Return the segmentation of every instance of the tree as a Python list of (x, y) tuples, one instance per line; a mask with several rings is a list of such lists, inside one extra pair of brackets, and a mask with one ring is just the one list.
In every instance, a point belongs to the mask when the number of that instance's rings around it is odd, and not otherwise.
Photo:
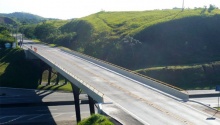
[(211, 13), (211, 11), (212, 11), (217, 8), (215, 5), (210, 4), (209, 9), (208, 7), (208, 12)]
[(44, 24), (37, 25), (35, 29), (34, 35), (39, 39), (43, 41), (48, 37), (51, 35), (49, 34), (56, 34), (58, 30), (56, 27), (51, 24), (43, 23)]
[(32, 39), (36, 37), (34, 36), (35, 28), (37, 26), (34, 25), (26, 25), (20, 28), (22, 30), (22, 34), (23, 32), (24, 34), (27, 38), (32, 38)]

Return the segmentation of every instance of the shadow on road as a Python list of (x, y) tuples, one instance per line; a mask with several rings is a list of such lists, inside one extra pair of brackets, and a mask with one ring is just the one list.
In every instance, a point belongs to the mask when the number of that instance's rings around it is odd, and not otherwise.
[[(33, 124), (37, 124), (46, 125), (50, 124), (51, 125), (55, 125), (57, 124), (54, 118), (55, 117), (61, 115), (59, 114), (52, 114), (52, 112), (49, 108), (48, 106), (70, 105), (74, 105), (74, 101), (56, 101), (58, 100), (52, 101), (45, 101), (42, 99), (49, 95), (54, 93), (54, 91), (38, 90), (17, 89), (11, 88), (6, 88), (0, 87), (0, 92), (5, 94), (1, 96), (0, 97), (0, 121), (1, 125), (4, 124)], [(88, 101), (82, 101), (81, 104), (88, 104)], [(73, 117), (72, 123), (73, 121), (74, 123), (71, 124), (76, 124)]]

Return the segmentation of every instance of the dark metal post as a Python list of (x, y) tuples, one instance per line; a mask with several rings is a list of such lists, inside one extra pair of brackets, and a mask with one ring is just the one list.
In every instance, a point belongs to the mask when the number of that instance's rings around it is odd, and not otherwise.
[(95, 114), (95, 110), (94, 105), (95, 104), (93, 98), (88, 95), (89, 103), (90, 111), (90, 115)]
[(60, 74), (57, 72), (56, 85), (58, 85), (59, 81)]
[(48, 77), (48, 81), (47, 85), (50, 85), (51, 77), (52, 67), (49, 67), (48, 71), (49, 71)]
[(80, 107), (79, 97), (80, 91), (80, 89), (78, 87), (71, 83), (72, 88), (74, 97), (75, 107), (76, 117), (77, 123), (81, 121)]

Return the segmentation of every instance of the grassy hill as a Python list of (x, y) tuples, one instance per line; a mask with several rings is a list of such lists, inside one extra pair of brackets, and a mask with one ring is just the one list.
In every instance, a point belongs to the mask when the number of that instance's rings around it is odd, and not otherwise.
[(33, 23), (38, 23), (42, 21), (43, 19), (44, 21), (44, 18), (37, 15), (32, 14), (28, 13), (20, 12), (16, 12), (7, 14), (1, 13), (0, 15), (2, 16), (11, 18), (18, 21), (18, 22)]
[(183, 11), (177, 10), (167, 10), (159, 11), (161, 10), (138, 12), (101, 12), (79, 19), (71, 21), (60, 28), (63, 33), (75, 32), (77, 35), (76, 39), (73, 39), (68, 46), (70, 48), (96, 57), (116, 64), (131, 69), (136, 69), (161, 65), (176, 65), (194, 63), (214, 61), (219, 60), (219, 49), (220, 45), (219, 43), (220, 37), (218, 34), (220, 31), (219, 25), (220, 21), (220, 10), (215, 10), (209, 13), (203, 9), (198, 9), (194, 10), (187, 10)]
[(46, 18), (36, 15), (24, 12), (15, 12), (13, 13), (6, 13), (8, 14), (4, 13), (0, 13), (0, 16), (5, 17), (12, 18), (12, 19), (17, 21), (18, 22), (28, 24), (36, 24), (41, 22), (45, 20), (55, 20), (57, 19), (47, 18)]
[(217, 62), (212, 62), (200, 64), (186, 65), (165, 66), (155, 67), (151, 67), (149, 68), (136, 70), (136, 72), (137, 72), (162, 81), (184, 89), (192, 89), (190, 90), (197, 89), (215, 89), (216, 85), (219, 85), (220, 79), (220, 61), (215, 61)]
[(10, 18), (6, 17), (1, 17), (0, 15), (0, 25), (17, 25), (17, 22)]
[[(47, 22), (43, 24), (38, 24), (35, 29), (39, 30), (38, 33), (49, 34), (39, 38), (36, 33), (36, 38), (40, 39), (44, 42), (65, 46), (69, 48), (98, 58), (115, 64), (132, 70), (137, 70), (139, 72), (178, 86), (184, 88), (190, 88), (190, 84), (199, 83), (198, 86), (205, 82), (206, 82), (205, 88), (208, 84), (212, 84), (212, 88), (219, 80), (217, 79), (213, 80), (207, 79), (203, 81), (203, 77), (218, 77), (218, 70), (214, 71), (214, 76), (204, 72), (204, 66), (208, 65), (208, 67), (212, 66), (211, 64), (220, 60), (220, 34), (220, 9), (215, 9), (210, 12), (204, 8), (200, 8), (198, 9), (191, 9), (182, 11), (180, 10), (163, 10), (128, 12), (100, 12), (78, 19), (71, 20), (64, 23), (56, 23), (56, 21), (52, 23)], [(179, 76), (174, 76), (178, 79), (171, 79), (171, 76), (166, 76), (166, 74), (173, 74), (170, 70), (180, 70), (171, 68), (167, 73), (159, 69), (152, 73), (149, 68), (176, 66), (177, 65), (189, 66), (191, 68), (181, 68), (181, 72), (177, 73)], [(193, 64), (200, 65), (199, 70), (194, 70)], [(196, 75), (190, 74), (191, 70), (195, 71)], [(44, 26), (49, 27), (47, 31), (43, 28)], [(185, 78), (189, 79), (188, 81), (180, 80)], [(160, 76), (165, 73), (164, 77), (160, 77)], [(51, 31), (51, 26), (55, 30)], [(182, 84), (189, 84), (185, 86)], [(181, 78), (180, 76), (185, 76)]]

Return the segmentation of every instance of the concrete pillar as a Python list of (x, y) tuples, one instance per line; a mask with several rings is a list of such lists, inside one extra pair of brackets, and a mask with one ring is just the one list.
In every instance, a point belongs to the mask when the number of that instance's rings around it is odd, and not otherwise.
[(65, 81), (64, 84), (67, 84), (67, 79), (65, 77)]
[(78, 124), (81, 120), (80, 105), (79, 94), (80, 96), (80, 89), (78, 87), (71, 83), (72, 88), (73, 92), (75, 105), (76, 119), (76, 120)]
[(48, 72), (49, 70), (48, 77), (48, 81), (47, 85), (50, 85), (51, 77), (52, 67), (49, 67)]
[(43, 71), (40, 72), (40, 76), (39, 83), (37, 84), (41, 85), (42, 83), (42, 79)]
[(56, 83), (54, 84), (58, 85), (59, 83), (59, 79), (60, 75), (57, 71), (57, 74)]
[(93, 98), (88, 95), (89, 103), (90, 111), (90, 115), (95, 114), (95, 109), (94, 105), (95, 103), (93, 99)]

